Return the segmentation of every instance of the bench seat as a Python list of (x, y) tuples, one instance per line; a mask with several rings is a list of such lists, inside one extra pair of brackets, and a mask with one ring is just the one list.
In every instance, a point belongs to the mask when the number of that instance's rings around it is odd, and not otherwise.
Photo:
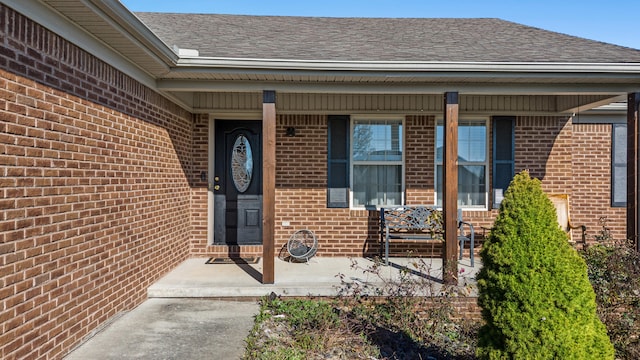
[[(432, 206), (427, 206), (420, 205), (416, 206), (401, 206), (380, 208), (380, 222), (381, 240), (384, 244), (384, 252), (385, 264), (388, 265), (389, 261), (389, 244), (392, 239), (413, 240), (443, 241), (444, 229), (443, 224), (442, 211)], [(458, 212), (458, 237), (460, 249), (460, 259), (462, 259), (465, 242), (470, 242), (470, 256), (471, 266), (474, 267), (474, 229), (471, 224), (462, 220), (462, 213), (460, 209)]]

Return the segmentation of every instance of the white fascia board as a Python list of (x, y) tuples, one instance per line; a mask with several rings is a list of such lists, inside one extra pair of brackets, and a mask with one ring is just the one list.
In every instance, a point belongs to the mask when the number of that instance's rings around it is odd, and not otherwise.
[(640, 84), (607, 84), (553, 83), (549, 84), (537, 83), (499, 83), (495, 82), (475, 83), (467, 83), (454, 81), (443, 83), (397, 83), (317, 82), (274, 81), (192, 80), (185, 80), (159, 79), (157, 83), (159, 91), (194, 92), (260, 92), (264, 90), (274, 90), (278, 92), (317, 93), (330, 93), (355, 94), (359, 93), (376, 94), (437, 94), (453, 90), (469, 95), (565, 95), (598, 94), (616, 96), (632, 92), (637, 92), (640, 88)]
[(427, 71), (476, 72), (555, 73), (627, 73), (640, 74), (640, 63), (563, 63), (509, 62), (420, 62), (404, 61), (400, 62), (388, 61), (334, 61), (312, 60), (296, 60), (224, 58), (196, 57), (181, 57), (177, 63), (177, 68), (212, 68), (245, 69), (298, 70), (324, 70), (357, 71), (405, 72), (410, 71), (423, 72)]
[(145, 85), (156, 90), (156, 83), (155, 78), (142, 69), (121, 56), (121, 55), (85, 31), (51, 8), (38, 1), (12, 0), (0, 0), (3, 3), (57, 34), (128, 75)]

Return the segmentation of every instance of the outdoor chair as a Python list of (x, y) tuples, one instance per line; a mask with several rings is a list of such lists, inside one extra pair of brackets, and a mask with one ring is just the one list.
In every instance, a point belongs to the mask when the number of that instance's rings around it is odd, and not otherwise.
[(555, 207), (558, 221), (560, 227), (568, 234), (570, 243), (575, 246), (576, 242), (573, 239), (572, 234), (572, 230), (580, 229), (581, 233), (581, 243), (583, 247), (586, 245), (586, 225), (576, 225), (571, 222), (570, 213), (570, 199), (568, 194), (549, 194), (548, 197), (552, 202)]

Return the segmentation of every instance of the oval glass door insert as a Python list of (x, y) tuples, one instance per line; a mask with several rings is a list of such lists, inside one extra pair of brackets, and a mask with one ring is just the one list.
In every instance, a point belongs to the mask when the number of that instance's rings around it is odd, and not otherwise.
[(248, 189), (251, 182), (253, 169), (253, 162), (251, 146), (247, 138), (243, 135), (239, 135), (235, 140), (232, 151), (231, 166), (231, 171), (234, 184), (237, 190), (242, 193)]

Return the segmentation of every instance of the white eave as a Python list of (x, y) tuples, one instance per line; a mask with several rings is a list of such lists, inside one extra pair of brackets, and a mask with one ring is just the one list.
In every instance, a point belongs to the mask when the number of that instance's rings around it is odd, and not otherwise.
[(334, 70), (347, 71), (406, 72), (510, 72), (559, 73), (577, 73), (640, 74), (640, 63), (534, 63), (512, 62), (435, 62), (401, 61), (397, 62), (389, 61), (356, 61), (273, 59), (226, 58), (196, 57), (183, 56), (179, 58), (175, 65), (178, 68), (217, 68), (292, 70), (330, 71)]
[(166, 44), (160, 39), (134, 14), (118, 1), (94, 0), (43, 0), (35, 1), (13, 0), (0, 0), (5, 3), (77, 43), (120, 69), (150, 85), (154, 79), (178, 79), (187, 74), (183, 79), (202, 80), (212, 80), (211, 73), (224, 73), (273, 75), (272, 79), (282, 75), (296, 76), (301, 75), (319, 78), (341, 75), (345, 81), (365, 76), (379, 78), (419, 78), (424, 81), (436, 75), (441, 78), (449, 77), (460, 80), (466, 76), (475, 83), (483, 78), (510, 80), (530, 78), (549, 83), (566, 81), (578, 77), (591, 77), (598, 83), (610, 79), (626, 83), (634, 82), (640, 83), (640, 63), (564, 63), (512, 62), (444, 62), (400, 61), (360, 61), (238, 58), (223, 58), (196, 56), (198, 49), (180, 49), (181, 44)]

